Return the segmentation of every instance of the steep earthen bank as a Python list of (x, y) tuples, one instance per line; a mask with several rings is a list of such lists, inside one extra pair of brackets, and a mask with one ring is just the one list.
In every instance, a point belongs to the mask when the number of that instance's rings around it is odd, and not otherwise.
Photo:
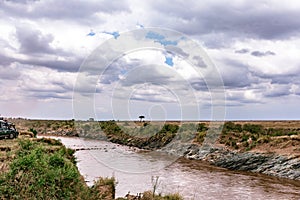
[[(201, 145), (206, 135), (207, 128), (203, 122), (195, 128), (196, 134), (186, 134), (185, 130), (180, 130), (176, 124), (171, 124), (164, 126), (155, 134), (148, 137), (142, 137), (131, 133), (139, 129), (144, 134), (146, 129), (152, 129), (151, 125), (137, 124), (137, 127), (126, 127), (126, 122), (119, 122), (125, 124), (122, 129), (115, 121), (101, 122), (81, 122), (74, 125), (74, 121), (27, 121), (25, 120), (22, 127), (25, 131), (32, 127), (37, 129), (38, 133), (87, 137), (97, 139), (104, 139), (112, 142), (149, 150), (157, 150), (195, 160), (204, 160), (214, 165), (233, 170), (239, 170), (256, 172), (279, 177), (300, 180), (300, 137), (299, 129), (300, 125), (297, 121), (289, 122), (264, 122), (252, 123), (242, 122), (234, 123), (230, 122), (225, 124), (217, 142), (212, 145)], [(127, 128), (130, 132), (123, 131)], [(30, 126), (24, 126), (24, 124), (29, 124)]]
[(183, 155), (186, 159), (201, 160), (206, 161), (214, 165), (232, 170), (250, 171), (252, 172), (265, 174), (279, 177), (283, 178), (287, 178), (296, 180), (300, 180), (300, 157), (296, 155), (287, 156), (283, 155), (279, 155), (272, 153), (241, 152), (229, 150), (225, 148), (221, 147), (203, 146), (195, 144), (185, 144), (173, 143), (159, 150), (167, 153), (179, 155)]

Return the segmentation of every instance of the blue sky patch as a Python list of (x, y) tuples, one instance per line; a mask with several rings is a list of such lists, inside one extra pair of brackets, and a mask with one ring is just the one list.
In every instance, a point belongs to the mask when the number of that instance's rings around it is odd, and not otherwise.
[(91, 30), (90, 33), (87, 34), (87, 36), (93, 36), (97, 34)]
[(146, 34), (146, 38), (151, 39), (157, 40), (161, 40), (165, 39), (165, 36), (159, 34), (151, 31)]
[(166, 64), (172, 67), (173, 67), (174, 63), (173, 62), (173, 58), (171, 57), (165, 57), (166, 60), (165, 61)]
[(153, 39), (155, 43), (156, 42), (157, 42), (164, 46), (171, 45), (177, 46), (176, 45), (179, 43), (176, 41), (167, 40), (165, 36), (161, 35), (161, 34), (150, 31), (150, 32), (147, 33), (145, 37), (149, 39)]
[(179, 43), (177, 41), (165, 40), (162, 40), (158, 41), (154, 41), (157, 42), (164, 46), (171, 45), (175, 46)]
[(117, 39), (120, 35), (118, 31), (111, 32), (103, 31), (103, 33), (111, 35), (115, 38), (113, 39)]

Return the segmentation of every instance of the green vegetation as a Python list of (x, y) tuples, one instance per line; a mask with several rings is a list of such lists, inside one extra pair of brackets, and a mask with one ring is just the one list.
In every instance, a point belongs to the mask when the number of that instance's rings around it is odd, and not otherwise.
[(176, 135), (177, 130), (178, 132), (179, 127), (178, 125), (170, 124), (164, 124), (159, 130), (159, 127), (151, 125), (143, 126), (133, 129), (130, 133), (130, 129), (122, 128), (114, 121), (108, 121), (104, 122), (100, 122), (100, 126), (103, 131), (107, 137), (109, 141), (130, 146), (134, 146), (139, 148), (148, 149), (155, 149), (160, 148), (164, 146), (170, 142)]
[[(0, 198), (3, 199), (104, 199), (108, 195), (110, 200), (114, 195), (114, 179), (101, 179), (95, 183), (94, 187), (90, 188), (86, 185), (75, 164), (75, 159), (73, 155), (74, 151), (66, 148), (58, 141), (50, 139), (22, 140), (20, 138), (18, 150), (15, 153), (15, 157), (10, 164), (9, 171), (0, 173)], [(105, 191), (102, 187), (106, 187)]]
[[(6, 170), (2, 170), (0, 174), (0, 199), (67, 199), (74, 199), (93, 200), (97, 199), (106, 200), (110, 200), (115, 199), (115, 190), (116, 182), (114, 178), (99, 178), (92, 187), (88, 187), (77, 169), (74, 154), (74, 150), (64, 147), (60, 141), (48, 138), (41, 138), (27, 139), (22, 138), (1, 143), (4, 155), (0, 155), (1, 160), (8, 159), (9, 166)], [(165, 196), (155, 194), (155, 192), (147, 191), (141, 194), (141, 200), (182, 200), (183, 198), (178, 194), (170, 194)], [(165, 131), (170, 131), (167, 127)], [(116, 198), (120, 200), (125, 198)]]
[[(209, 143), (214, 143), (216, 138), (219, 138), (218, 142), (232, 149), (242, 151), (246, 151), (260, 148), (260, 151), (265, 151), (264, 147), (270, 147), (267, 151), (277, 149), (286, 148), (291, 147), (290, 152), (300, 152), (300, 137), (300, 121), (268, 121), (246, 122), (226, 122), (223, 126), (215, 125), (208, 129), (208, 123), (192, 123), (168, 122), (164, 123), (156, 122), (134, 122), (104, 121), (100, 122), (67, 120), (16, 120), (14, 122), (20, 131), (20, 135), (25, 135), (32, 136), (34, 132), (26, 131), (30, 128), (40, 134), (51, 134), (63, 136), (78, 136), (96, 139), (107, 139), (112, 142), (145, 149), (156, 149), (164, 146), (173, 141), (188, 143), (193, 142), (201, 144), (205, 141)], [(219, 136), (220, 131), (221, 135)]]
[(177, 193), (173, 194), (169, 194), (164, 196), (160, 195), (154, 195), (153, 197), (153, 192), (151, 191), (147, 191), (143, 193), (143, 198), (142, 196), (141, 200), (183, 200), (182, 196), (181, 195)]
[(29, 132), (33, 133), (33, 137), (35, 137), (36, 139), (37, 135), (37, 131), (35, 129), (31, 128), (30, 127)]
[[(280, 128), (265, 128), (259, 124), (255, 124), (247, 123), (243, 125), (231, 122), (226, 122), (223, 127), (223, 130), (220, 139), (220, 143), (225, 144), (225, 145), (234, 149), (244, 150), (248, 151), (257, 146), (265, 144), (269, 144), (271, 146), (277, 146), (280, 144), (282, 144), (288, 140), (294, 140), (288, 136), (295, 135), (300, 135), (299, 129), (284, 128), (286, 129)], [(295, 141), (290, 143), (294, 146), (300, 142)], [(282, 138), (277, 138), (281, 136)]]
[(156, 194), (156, 191), (160, 184), (159, 177), (160, 176), (153, 177), (153, 175), (151, 179), (152, 185), (152, 191), (145, 191), (144, 193), (136, 195), (130, 195), (129, 192), (126, 196), (126, 198), (117, 198), (117, 200), (135, 199), (146, 200), (183, 200), (183, 197), (178, 193), (172, 194), (168, 194), (164, 196), (161, 194)]

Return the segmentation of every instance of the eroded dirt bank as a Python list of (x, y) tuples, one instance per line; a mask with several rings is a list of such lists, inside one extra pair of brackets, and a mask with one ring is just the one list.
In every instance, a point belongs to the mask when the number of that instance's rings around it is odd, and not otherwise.
[[(239, 170), (263, 173), (269, 175), (287, 178), (291, 179), (300, 180), (300, 121), (275, 121), (227, 122), (223, 125), (208, 128), (208, 122), (167, 122), (165, 125), (158, 122), (133, 122), (135, 123), (110, 121), (102, 122), (90, 122), (84, 121), (76, 122), (73, 120), (66, 121), (38, 120), (15, 120), (16, 125), (20, 130), (25, 132), (30, 129), (36, 129), (39, 134), (51, 134), (61, 136), (76, 136), (107, 140), (112, 142), (148, 150), (157, 150), (179, 155), (189, 159), (200, 160), (206, 161), (214, 165), (234, 170)], [(206, 144), (205, 140), (212, 136), (217, 138), (213, 144)]]

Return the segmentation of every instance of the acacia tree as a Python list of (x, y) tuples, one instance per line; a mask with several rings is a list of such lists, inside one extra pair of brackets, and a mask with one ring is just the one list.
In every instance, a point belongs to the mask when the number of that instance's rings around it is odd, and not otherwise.
[(146, 117), (142, 115), (141, 115), (140, 117), (139, 115), (140, 121), (141, 123), (142, 119), (144, 119)]

